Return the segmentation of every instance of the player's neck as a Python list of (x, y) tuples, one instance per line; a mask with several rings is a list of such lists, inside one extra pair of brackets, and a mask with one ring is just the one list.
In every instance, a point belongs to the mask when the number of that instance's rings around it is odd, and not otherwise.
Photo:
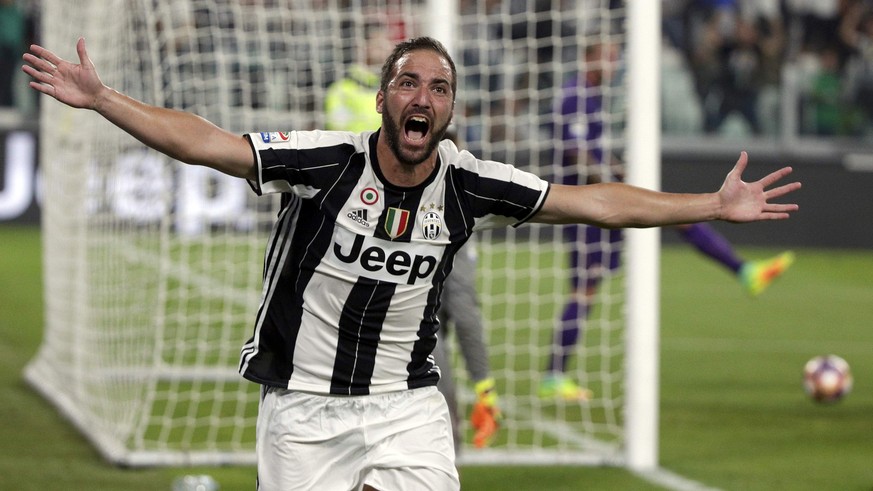
[(380, 139), (376, 146), (377, 158), (380, 171), (383, 176), (390, 184), (401, 187), (412, 187), (420, 185), (430, 177), (436, 166), (438, 152), (436, 150), (423, 161), (417, 164), (410, 164), (401, 162), (380, 135)]

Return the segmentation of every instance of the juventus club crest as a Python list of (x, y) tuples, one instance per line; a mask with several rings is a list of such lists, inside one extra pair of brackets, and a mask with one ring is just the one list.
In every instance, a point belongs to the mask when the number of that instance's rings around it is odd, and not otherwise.
[(423, 214), (421, 221), (421, 227), (424, 237), (428, 240), (434, 240), (438, 238), (441, 232), (442, 226), (442, 219), (439, 213), (435, 211), (429, 211)]

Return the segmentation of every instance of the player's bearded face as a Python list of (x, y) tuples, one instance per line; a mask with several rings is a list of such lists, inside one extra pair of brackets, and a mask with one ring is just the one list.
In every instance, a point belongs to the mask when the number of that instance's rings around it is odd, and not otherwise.
[[(427, 140), (423, 146), (410, 147), (401, 143), (410, 131), (410, 126), (415, 127), (416, 123), (411, 122), (416, 116), (415, 112), (402, 118), (406, 123), (402, 125), (386, 106), (382, 115), (382, 130), (385, 134), (386, 140), (392, 152), (401, 164), (412, 166), (422, 163), (432, 154), (447, 131), (449, 124), (448, 120), (437, 128), (425, 128), (424, 136)], [(418, 128), (413, 131), (421, 131), (423, 128)]]
[(388, 147), (401, 164), (413, 166), (423, 163), (430, 158), (447, 131), (451, 119), (454, 102), (454, 96), (451, 82), (453, 74), (445, 59), (433, 52), (422, 50), (409, 53), (401, 57), (396, 63), (393, 78), (387, 85), (387, 89), (377, 95), (377, 103), (382, 114), (382, 128)]

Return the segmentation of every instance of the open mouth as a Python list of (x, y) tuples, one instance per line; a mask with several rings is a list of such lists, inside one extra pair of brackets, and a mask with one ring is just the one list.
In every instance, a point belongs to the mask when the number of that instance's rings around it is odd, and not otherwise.
[(405, 137), (412, 142), (420, 142), (427, 136), (429, 129), (429, 123), (427, 119), (421, 116), (413, 116), (407, 120), (404, 126)]

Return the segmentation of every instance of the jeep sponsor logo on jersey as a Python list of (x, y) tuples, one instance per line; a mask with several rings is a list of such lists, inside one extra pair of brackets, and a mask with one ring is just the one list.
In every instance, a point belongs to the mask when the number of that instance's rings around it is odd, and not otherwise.
[(369, 278), (393, 283), (413, 285), (431, 282), (444, 247), (420, 242), (404, 243), (400, 244), (373, 237), (356, 234), (341, 227), (336, 227), (332, 258), (330, 262), (334, 268), (344, 273), (350, 273)]

